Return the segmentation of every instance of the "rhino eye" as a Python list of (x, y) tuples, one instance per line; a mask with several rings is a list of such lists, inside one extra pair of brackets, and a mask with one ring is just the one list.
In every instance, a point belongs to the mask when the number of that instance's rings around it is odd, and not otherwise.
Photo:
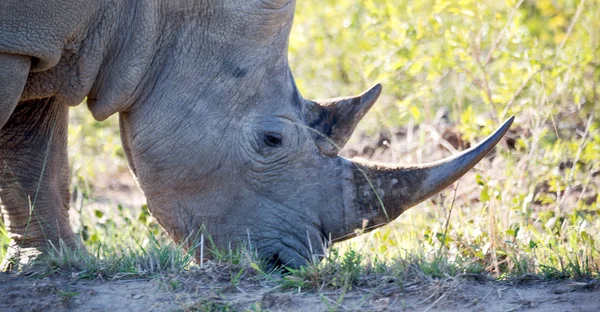
[(263, 139), (265, 144), (270, 147), (277, 147), (281, 145), (282, 143), (282, 137), (280, 134), (274, 133), (265, 133)]

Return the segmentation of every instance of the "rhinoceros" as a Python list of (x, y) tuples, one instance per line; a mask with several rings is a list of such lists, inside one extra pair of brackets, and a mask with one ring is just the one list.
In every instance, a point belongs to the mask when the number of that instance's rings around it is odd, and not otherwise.
[(11, 267), (11, 261), (27, 262), (61, 241), (70, 248), (78, 248), (78, 240), (69, 225), (69, 173), (67, 157), (68, 108), (86, 101), (93, 117), (100, 121), (118, 113), (123, 147), (131, 170), (147, 198), (149, 210), (174, 240), (181, 243), (205, 230), (217, 248), (251, 240), (252, 248), (263, 258), (275, 264), (296, 268), (325, 251), (324, 241), (338, 241), (350, 237), (356, 228), (370, 230), (391, 222), (406, 210), (450, 185), (483, 158), (500, 140), (512, 123), (512, 117), (480, 144), (448, 159), (429, 164), (401, 166), (346, 159), (338, 155), (360, 120), (376, 101), (382, 90), (380, 84), (359, 95), (320, 101), (302, 99), (288, 65), (288, 40), (295, 8), (295, 0), (1, 0), (0, 5), (0, 193), (5, 224), (11, 240), (5, 267)]

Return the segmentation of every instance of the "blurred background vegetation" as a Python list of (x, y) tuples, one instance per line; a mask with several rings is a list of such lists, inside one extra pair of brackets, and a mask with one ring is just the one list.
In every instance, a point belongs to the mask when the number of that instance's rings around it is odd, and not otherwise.
[[(449, 189), (407, 213), (392, 224), (339, 247), (356, 250), (363, 255), (363, 261), (384, 262), (417, 254), (432, 275), (441, 274), (433, 263), (443, 258), (447, 269), (457, 273), (486, 271), (498, 276), (534, 273), (552, 277), (598, 277), (600, 272), (600, 196), (600, 133), (598, 116), (600, 83), (600, 0), (455, 1), (357, 0), (299, 1), (290, 43), (290, 64), (300, 90), (306, 98), (325, 98), (358, 93), (379, 81), (384, 87), (384, 95), (356, 132), (346, 154), (404, 163), (429, 161), (450, 155), (486, 136), (507, 118), (514, 115), (516, 119), (509, 137), (488, 161), (484, 161), (455, 189)], [(119, 248), (107, 248), (150, 229), (153, 237), (163, 234), (146, 210), (135, 203), (125, 209), (115, 201), (110, 210), (86, 207), (127, 169), (120, 142), (116, 115), (103, 123), (95, 122), (83, 104), (71, 111), (70, 154), (76, 228), (91, 250), (103, 247), (117, 253)], [(138, 239), (133, 245), (142, 246), (152, 240)], [(117, 228), (123, 221), (130, 226)], [(0, 243), (5, 240), (0, 229)]]
[[(429, 148), (436, 145), (459, 149), (485, 136), (509, 116), (517, 116), (510, 137), (498, 150), (495, 158), (478, 166), (480, 170), (470, 183), (468, 179), (460, 184), (455, 205), (452, 189), (407, 213), (391, 226), (350, 245), (356, 249), (390, 255), (416, 253), (451, 259), (464, 270), (486, 270), (496, 275), (532, 272), (563, 276), (599, 275), (600, 201), (598, 196), (600, 169), (600, 135), (598, 118), (594, 116), (599, 109), (600, 52), (600, 1), (543, 0), (513, 1), (420, 1), (389, 0), (385, 1), (302, 1), (298, 3), (296, 22), (291, 38), (291, 65), (301, 91), (309, 98), (356, 93), (376, 82), (384, 84), (384, 95), (359, 130), (386, 139), (394, 162), (434, 160), (440, 156)], [(455, 136), (445, 136), (448, 126)], [(453, 205), (451, 221), (445, 223)]]

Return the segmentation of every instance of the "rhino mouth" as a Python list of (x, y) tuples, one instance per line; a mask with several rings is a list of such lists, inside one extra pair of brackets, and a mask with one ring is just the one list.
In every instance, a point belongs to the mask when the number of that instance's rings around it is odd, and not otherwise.
[[(257, 240), (256, 245), (255, 251), (259, 259), (262, 259), (268, 270), (282, 270), (286, 271), (290, 269), (295, 269), (308, 263), (316, 263), (325, 257), (325, 253), (328, 248), (322, 233), (314, 231), (307, 230), (302, 237), (297, 237), (303, 235), (297, 235), (281, 234), (278, 239)], [(248, 246), (250, 249), (254, 246)]]
[(260, 259), (265, 259), (265, 266), (268, 271), (282, 270), (284, 272), (288, 272), (293, 269), (299, 268), (299, 267), (307, 264), (313, 262), (311, 258), (319, 259), (323, 258), (321, 256), (315, 257), (314, 255), (310, 257), (303, 255), (292, 249), (282, 249), (265, 257), (259, 254)]

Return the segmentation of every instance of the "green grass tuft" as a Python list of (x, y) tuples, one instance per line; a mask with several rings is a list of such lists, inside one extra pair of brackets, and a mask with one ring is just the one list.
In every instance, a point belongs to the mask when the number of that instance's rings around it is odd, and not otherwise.
[[(325, 261), (283, 274), (270, 272), (251, 250), (212, 251), (214, 262), (234, 265), (229, 278), (233, 288), (251, 272), (289, 289), (314, 290), (329, 288), (347, 290), (363, 284), (387, 282), (400, 288), (421, 281), (459, 276), (518, 280), (532, 276), (543, 279), (587, 279), (600, 277), (600, 122), (598, 116), (600, 109), (600, 1), (499, 1), (478, 2), (386, 0), (376, 1), (324, 0), (299, 2), (290, 44), (290, 63), (299, 87), (307, 99), (354, 94), (379, 81), (385, 86), (384, 95), (356, 132), (370, 137), (358, 143), (359, 134), (347, 146), (361, 151), (365, 141), (377, 141), (380, 136), (388, 140), (387, 148), (374, 146), (376, 156), (397, 163), (425, 162), (448, 156), (488, 135), (505, 117), (517, 116), (508, 138), (453, 190), (449, 189), (409, 211), (388, 226), (333, 247)], [(144, 206), (89, 208), (107, 183), (102, 183), (102, 176), (118, 176), (126, 172), (126, 160), (120, 145), (116, 116), (103, 123), (94, 121), (83, 105), (72, 109), (69, 137), (73, 192), (76, 196), (75, 227), (88, 253), (57, 247), (44, 259), (45, 274), (71, 272), (79, 278), (147, 276), (184, 272), (200, 264), (193, 264), (194, 252), (173, 244)], [(201, 302), (198, 309), (222, 310), (231, 308), (219, 302)], [(9, 238), (0, 222), (0, 257), (4, 256)], [(452, 145), (449, 135), (456, 135), (457, 144)]]

